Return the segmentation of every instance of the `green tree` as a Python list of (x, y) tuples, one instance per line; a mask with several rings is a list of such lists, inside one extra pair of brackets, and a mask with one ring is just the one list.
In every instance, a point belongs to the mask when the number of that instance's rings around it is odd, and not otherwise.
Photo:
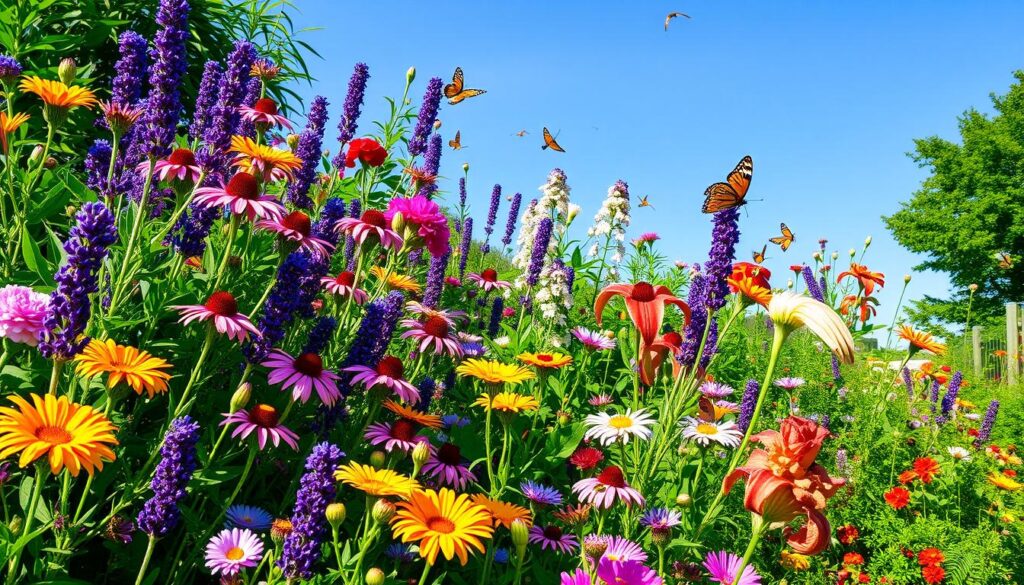
[[(971, 310), (971, 322), (993, 318), (1001, 313), (1004, 302), (1024, 300), (1024, 71), (1014, 73), (1016, 81), (1005, 95), (991, 95), (995, 115), (986, 115), (972, 108), (959, 119), (960, 144), (934, 136), (916, 140), (914, 153), (909, 154), (920, 166), (930, 168), (931, 174), (908, 202), (897, 212), (883, 219), (899, 243), (914, 252), (926, 254), (929, 258), (914, 268), (940, 271), (950, 274), (950, 291), (936, 291), (913, 303), (907, 310), (910, 320), (919, 326), (941, 332), (965, 323), (970, 284), (978, 284)], [(1001, 267), (996, 255), (1002, 252), (1008, 253), (1014, 261), (1010, 268)], [(948, 292), (948, 298), (939, 297), (942, 292)]]

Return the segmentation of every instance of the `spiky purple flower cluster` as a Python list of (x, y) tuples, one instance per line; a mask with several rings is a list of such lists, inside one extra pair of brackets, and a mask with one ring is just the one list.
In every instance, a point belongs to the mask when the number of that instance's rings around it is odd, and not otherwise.
[(465, 275), (468, 258), (472, 241), (473, 225), (473, 218), (466, 218), (462, 230), (460, 245), (459, 272), (459, 280), (463, 279)]
[(111, 103), (126, 106), (134, 105), (141, 99), (144, 79), (146, 75), (147, 63), (147, 40), (134, 31), (126, 30), (119, 36), (119, 58), (114, 67), (116, 74), (112, 83)]
[(716, 311), (724, 306), (729, 292), (727, 280), (732, 271), (732, 265), (735, 258), (735, 247), (740, 234), (738, 227), (739, 210), (734, 208), (715, 213), (712, 235), (712, 244), (707, 261), (704, 266), (704, 273), (707, 280), (707, 299), (706, 303), (710, 312)]
[(904, 367), (901, 373), (902, 378), (907, 391), (908, 396), (909, 400), (913, 401), (915, 397), (915, 392), (914, 385), (911, 374), (909, 368)]
[[(262, 91), (262, 81), (256, 77), (250, 76), (246, 84), (244, 96), (240, 105), (249, 107), (253, 107), (260, 98)], [(257, 138), (256, 133), (256, 127), (252, 121), (244, 119), (239, 116), (236, 120), (233, 135), (245, 136), (253, 139)]]
[(427, 147), (427, 141), (436, 119), (443, 88), (443, 81), (436, 77), (430, 79), (426, 88), (414, 131), (408, 143), (408, 149), (410, 156), (414, 157), (423, 153)]
[(345, 160), (344, 146), (353, 139), (356, 133), (367, 82), (369, 76), (368, 65), (360, 62), (355, 65), (353, 74), (350, 79), (347, 94), (343, 106), (342, 115), (338, 125), (338, 140), (340, 144), (338, 153), (331, 162), (337, 168), (343, 168)]
[(437, 384), (434, 379), (428, 376), (424, 376), (422, 380), (417, 384), (417, 388), (420, 399), (416, 404), (416, 408), (423, 412), (427, 412), (431, 402), (437, 389)]
[[(357, 248), (355, 238), (350, 234), (346, 237), (344, 255), (344, 264), (347, 270), (351, 271), (355, 269), (355, 253)], [(360, 200), (356, 199), (350, 203), (348, 217), (357, 218), (361, 217), (361, 204)]]
[(513, 234), (515, 230), (522, 199), (521, 193), (515, 193), (512, 199), (507, 221), (504, 235), (501, 241), (505, 249), (511, 244)]
[[(440, 135), (435, 133), (430, 138), (424, 157), (424, 162), (422, 170), (425, 174), (436, 178), (439, 171), (443, 143)], [(431, 199), (438, 189), (436, 181), (426, 181), (418, 190), (416, 194)]]
[(210, 111), (210, 120), (203, 133), (203, 141), (207, 148), (196, 153), (197, 161), (219, 181), (217, 175), (226, 172), (227, 158), (224, 152), (229, 147), (231, 134), (240, 117), (238, 109), (244, 99), (252, 64), (256, 57), (256, 52), (252, 44), (246, 41), (237, 41), (227, 60), (227, 65), (223, 75), (216, 103)]
[(492, 338), (496, 336), (500, 330), (500, 323), (503, 316), (504, 308), (504, 301), (502, 296), (496, 296), (492, 305), (487, 329), (488, 335)]
[(956, 402), (957, 397), (963, 382), (963, 376), (962, 372), (958, 370), (953, 375), (948, 383), (947, 390), (941, 402), (941, 415), (947, 417), (951, 412)]
[(0, 82), (7, 83), (12, 83), (21, 75), (23, 68), (21, 64), (13, 57), (6, 55), (0, 55)]
[(982, 447), (989, 441), (994, 423), (1001, 403), (997, 400), (992, 400), (988, 407), (978, 434), (973, 442), (973, 446), (978, 449)]
[(137, 523), (140, 530), (154, 537), (164, 537), (177, 525), (180, 519), (179, 503), (186, 495), (186, 488), (197, 465), (196, 448), (200, 433), (200, 427), (190, 416), (173, 419), (160, 449), (161, 460), (156, 469), (151, 484), (153, 495), (144, 505), (137, 518)]
[(299, 138), (295, 153), (302, 161), (302, 165), (294, 174), (293, 180), (289, 185), (287, 193), (288, 200), (297, 207), (308, 209), (313, 207), (313, 201), (308, 195), (310, 188), (317, 176), (317, 168), (320, 164), (322, 156), (322, 141), (328, 114), (327, 108), (328, 102), (323, 96), (316, 96), (311, 103), (306, 126)]
[(313, 225), (311, 229), (311, 234), (316, 237), (326, 240), (333, 245), (338, 246), (339, 235), (335, 228), (337, 222), (345, 217), (346, 208), (343, 200), (337, 197), (328, 199), (323, 208), (319, 218)]
[(149, 91), (143, 125), (145, 129), (144, 154), (152, 159), (161, 158), (169, 153), (173, 144), (177, 125), (182, 113), (180, 87), (187, 72), (187, 43), (189, 36), (188, 22), (189, 6), (187, 0), (161, 0), (155, 19), (159, 27), (154, 39), (154, 48), (151, 55), (152, 65), (149, 72)]
[(740, 405), (740, 413), (737, 420), (737, 425), (740, 431), (745, 433), (753, 418), (758, 396), (760, 390), (760, 386), (758, 382), (752, 379), (747, 381)]
[(310, 270), (309, 257), (298, 251), (289, 255), (278, 269), (276, 280), (267, 299), (258, 326), (261, 335), (247, 343), (242, 349), (250, 363), (260, 363), (266, 356), (272, 347), (279, 343), (284, 337), (287, 326), (291, 323), (302, 302), (301, 286), (304, 279)]
[(450, 259), (451, 253), (450, 248), (447, 253), (442, 256), (432, 256), (426, 278), (426, 283), (422, 302), (426, 306), (435, 309), (439, 307), (441, 296), (443, 292), (445, 274)]
[(307, 353), (322, 354), (329, 344), (337, 325), (337, 321), (333, 317), (327, 316), (318, 318), (308, 335), (307, 341), (301, 353)]
[[(679, 359), (683, 365), (692, 366), (697, 362), (697, 353), (707, 327), (708, 312), (705, 302), (707, 295), (706, 277), (700, 273), (696, 273), (690, 283), (687, 302), (691, 310), (691, 318), (684, 331), (684, 337), (679, 354)], [(709, 355), (706, 348), (701, 359)], [(694, 265), (699, 268), (699, 263)]]
[(173, 247), (176, 252), (185, 258), (190, 258), (196, 256), (202, 256), (206, 248), (206, 239), (219, 213), (219, 209), (214, 207), (206, 207), (192, 204), (187, 212), (182, 215), (172, 230), (167, 240)]
[(292, 531), (285, 537), (281, 557), (276, 563), (290, 583), (294, 579), (307, 579), (311, 577), (313, 566), (320, 557), (320, 549), (330, 529), (325, 515), (326, 508), (336, 497), (336, 490), (333, 473), (344, 457), (344, 453), (335, 445), (325, 442), (314, 446), (305, 466), (306, 472), (300, 480), (300, 486), (296, 494), (296, 503), (291, 517)]
[(494, 230), (494, 226), (496, 222), (498, 209), (499, 209), (502, 189), (500, 184), (495, 184), (492, 191), (487, 218), (484, 229), (486, 235), (484, 244), (481, 247), (482, 252), (486, 253), (489, 252), (489, 239)]
[(193, 119), (189, 129), (189, 135), (192, 141), (199, 141), (203, 136), (212, 116), (213, 109), (217, 101), (219, 88), (223, 78), (223, 70), (217, 61), (209, 60), (205, 64), (195, 104)]
[(539, 223), (534, 241), (529, 265), (528, 265), (526, 282), (531, 287), (537, 284), (547, 256), (549, 244), (553, 229), (553, 219), (546, 217)]
[(812, 269), (808, 266), (805, 265), (802, 269), (801, 273), (806, 285), (808, 293), (812, 298), (821, 302), (824, 302), (824, 293), (819, 283), (815, 280)]

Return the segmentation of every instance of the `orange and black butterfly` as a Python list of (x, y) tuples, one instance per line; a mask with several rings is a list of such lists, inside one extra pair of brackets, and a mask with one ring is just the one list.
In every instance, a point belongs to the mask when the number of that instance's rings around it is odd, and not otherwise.
[(1000, 252), (995, 255), (998, 262), (1000, 268), (1006, 270), (1013, 268), (1014, 264), (1014, 260), (1010, 254), (1006, 252)]
[(698, 410), (697, 414), (699, 419), (708, 422), (714, 422), (717, 418), (714, 404), (706, 396), (702, 396), (699, 400), (698, 405)]
[(449, 141), (449, 146), (455, 150), (459, 150), (462, 148), (461, 139), (461, 132), (457, 131), (454, 139)]
[(513, 134), (518, 137), (523, 137), (529, 133), (524, 129), (520, 131)]
[(653, 205), (649, 203), (648, 198), (648, 196), (642, 196), (638, 205), (638, 207), (649, 207), (652, 209), (654, 209)]
[(545, 144), (541, 146), (542, 150), (550, 148), (551, 150), (564, 153), (565, 151), (556, 141), (549, 131), (545, 126), (543, 129), (543, 136)]
[(464, 76), (461, 67), (456, 67), (451, 84), (447, 84), (444, 88), (444, 94), (449, 100), (449, 104), (457, 104), (468, 98), (477, 96), (486, 93), (486, 90), (476, 89), (464, 89)]
[(705, 199), (702, 209), (703, 213), (713, 213), (741, 206), (746, 204), (745, 198), (752, 178), (753, 165), (751, 156), (745, 156), (727, 177), (726, 182), (715, 183), (707, 188), (705, 192)]
[(780, 246), (783, 252), (786, 252), (795, 239), (794, 234), (785, 223), (781, 223), (780, 227), (782, 234), (781, 236), (770, 238), (769, 241)]
[(762, 264), (765, 260), (765, 255), (767, 248), (767, 244), (765, 244), (760, 252), (753, 250), (752, 255), (753, 261), (758, 264)]

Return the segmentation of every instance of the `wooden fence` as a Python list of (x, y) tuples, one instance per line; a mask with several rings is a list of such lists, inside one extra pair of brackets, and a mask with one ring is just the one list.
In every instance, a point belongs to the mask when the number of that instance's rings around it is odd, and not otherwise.
[(1001, 331), (991, 327), (973, 326), (970, 335), (971, 357), (976, 378), (985, 378), (1001, 381), (1011, 385), (1024, 381), (1022, 374), (1022, 342), (1024, 342), (1024, 323), (1021, 303), (1006, 303), (1006, 312), (1005, 329)]

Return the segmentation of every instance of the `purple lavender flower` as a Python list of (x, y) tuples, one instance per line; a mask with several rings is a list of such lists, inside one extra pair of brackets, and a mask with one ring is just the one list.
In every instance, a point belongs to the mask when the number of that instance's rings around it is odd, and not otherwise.
[(432, 256), (426, 279), (426, 284), (423, 299), (423, 304), (428, 307), (435, 309), (439, 307), (441, 296), (443, 292), (445, 273), (450, 260), (451, 252), (449, 248), (449, 252), (442, 256)]
[[(380, 329), (375, 336), (370, 355), (372, 363), (375, 364), (384, 356), (396, 328), (399, 319), (403, 313), (405, 297), (400, 291), (392, 291), (384, 300), (384, 307), (382, 323)], [(369, 365), (371, 362), (367, 362), (362, 365)]]
[(839, 382), (842, 380), (842, 376), (838, 359), (833, 354), (831, 357), (831, 365), (832, 373), (834, 381)]
[(505, 232), (501, 241), (505, 249), (511, 244), (513, 234), (515, 230), (520, 207), (522, 199), (521, 193), (515, 193), (512, 200), (508, 216)]
[(484, 243), (481, 247), (482, 252), (486, 253), (489, 252), (489, 241), (490, 237), (493, 232), (495, 223), (497, 218), (497, 213), (500, 205), (500, 201), (502, 190), (500, 184), (495, 184), (492, 191), (486, 223), (484, 229), (486, 235)]
[(110, 142), (103, 139), (96, 139), (93, 144), (88, 150), (84, 161), (84, 165), (86, 172), (86, 185), (95, 192), (105, 194), (107, 186), (107, 178), (112, 150)]
[(739, 416), (737, 420), (737, 426), (744, 434), (753, 418), (760, 389), (760, 385), (757, 381), (750, 379), (747, 383), (741, 400)]
[(419, 156), (427, 149), (427, 141), (437, 116), (438, 108), (442, 93), (443, 81), (436, 77), (430, 79), (425, 92), (413, 134), (408, 143), (408, 150), (411, 157)]
[(947, 418), (954, 406), (960, 389), (963, 382), (963, 376), (962, 372), (958, 370), (953, 375), (948, 383), (947, 390), (942, 400), (941, 407), (941, 415)]
[(804, 266), (802, 270), (802, 275), (806, 285), (808, 293), (812, 298), (821, 302), (824, 302), (824, 296), (823, 291), (819, 283), (815, 280), (812, 269), (808, 266)]
[(902, 374), (902, 378), (906, 388), (909, 400), (913, 401), (915, 397), (915, 391), (913, 382), (909, 368), (904, 367), (901, 373)]
[[(433, 134), (430, 138), (424, 157), (423, 172), (431, 176), (436, 177), (439, 171), (443, 143), (440, 134)], [(428, 181), (421, 186), (417, 192), (417, 195), (421, 195), (431, 200), (437, 189), (436, 181)]]
[(538, 226), (531, 255), (530, 262), (528, 266), (526, 283), (531, 287), (537, 284), (544, 265), (553, 228), (553, 222), (551, 218), (543, 218)]
[(493, 302), (489, 319), (487, 331), (489, 336), (493, 338), (497, 335), (500, 329), (500, 322), (503, 317), (504, 305), (503, 297), (499, 296), (496, 296)]
[(428, 412), (430, 404), (433, 399), (434, 395), (437, 390), (437, 385), (434, 379), (426, 375), (417, 386), (418, 393), (420, 398), (415, 407), (422, 412)]
[(222, 68), (218, 62), (211, 60), (205, 63), (204, 70), (196, 100), (193, 119), (189, 129), (189, 136), (193, 142), (197, 142), (202, 138), (211, 118), (213, 109), (218, 98), (218, 90), (223, 78)]
[(295, 154), (302, 160), (302, 166), (294, 173), (294, 177), (288, 188), (288, 200), (297, 207), (309, 209), (313, 207), (313, 202), (308, 195), (311, 186), (316, 178), (316, 171), (321, 161), (322, 155), (322, 141), (328, 114), (327, 109), (328, 104), (327, 99), (317, 95), (312, 101), (307, 118), (307, 124), (300, 136)]
[(321, 211), (320, 218), (313, 225), (311, 229), (311, 234), (316, 237), (326, 240), (333, 245), (337, 246), (339, 238), (338, 232), (333, 228), (339, 220), (345, 217), (345, 204), (343, 200), (339, 198), (329, 198)]
[(466, 218), (462, 230), (460, 245), (459, 272), (459, 280), (464, 279), (469, 254), (472, 241), (473, 223), (473, 218)]
[(119, 38), (119, 58), (114, 67), (116, 74), (113, 80), (111, 102), (123, 106), (134, 105), (140, 100), (147, 66), (147, 40), (134, 31), (128, 30), (122, 33)]
[(307, 353), (322, 354), (329, 344), (337, 325), (337, 321), (332, 317), (326, 316), (318, 319), (308, 334), (307, 341), (301, 353)]
[(325, 255), (314, 254), (310, 250), (300, 249), (300, 253), (307, 258), (308, 267), (300, 279), (298, 286), (298, 297), (296, 301), (296, 313), (304, 318), (310, 318), (314, 315), (313, 302), (321, 290), (321, 279), (326, 276), (330, 268), (330, 259)]
[[(708, 312), (705, 302), (707, 296), (705, 275), (698, 273), (692, 277), (688, 294), (688, 304), (691, 309), (691, 319), (685, 328), (683, 341), (679, 354), (679, 359), (683, 365), (692, 366), (697, 362), (697, 354), (707, 326)], [(708, 355), (705, 350), (704, 355)]]
[(156, 22), (160, 27), (155, 36), (149, 80), (150, 91), (142, 125), (146, 128), (144, 154), (152, 159), (160, 158), (169, 153), (174, 140), (177, 124), (181, 116), (182, 108), (179, 89), (187, 71), (186, 44), (189, 37), (188, 23), (189, 5), (186, 0), (161, 0), (156, 17)]
[(224, 173), (227, 165), (227, 157), (223, 152), (229, 147), (231, 134), (240, 116), (238, 109), (244, 100), (252, 64), (256, 57), (256, 53), (252, 44), (246, 41), (237, 41), (227, 60), (227, 65), (220, 86), (217, 101), (211, 110), (209, 123), (204, 130), (203, 141), (207, 147), (196, 153), (197, 159), (203, 167), (214, 173)]
[(89, 338), (84, 336), (90, 317), (90, 295), (100, 290), (97, 275), (110, 246), (117, 240), (117, 232), (112, 214), (101, 202), (86, 202), (75, 216), (76, 223), (70, 230), (63, 247), (67, 255), (67, 262), (55, 274), (56, 289), (51, 293), (49, 305), (44, 323), (48, 332), (38, 347), (43, 357), (66, 361), (79, 353), (90, 342)]
[[(344, 263), (347, 270), (352, 271), (355, 267), (355, 258), (356, 244), (353, 236), (348, 235), (345, 242), (344, 259)], [(361, 217), (361, 204), (359, 199), (355, 199), (350, 203), (350, 207), (348, 217), (357, 218)]]
[(356, 135), (358, 119), (360, 115), (366, 86), (369, 76), (368, 65), (361, 63), (356, 63), (353, 74), (349, 81), (348, 90), (343, 106), (342, 115), (338, 125), (338, 140), (340, 144), (338, 155), (331, 161), (336, 168), (343, 168), (345, 159), (344, 147)]
[(932, 384), (930, 390), (929, 398), (932, 403), (932, 410), (934, 411), (939, 398), (940, 383), (936, 378)]
[(196, 256), (202, 256), (206, 248), (206, 239), (219, 212), (218, 208), (198, 206), (193, 203), (187, 212), (181, 216), (168, 238), (167, 242), (171, 244), (176, 252), (185, 258), (190, 258)]
[(257, 326), (261, 335), (253, 339), (242, 348), (250, 363), (260, 363), (273, 347), (283, 340), (287, 328), (291, 323), (303, 300), (301, 288), (303, 280), (310, 271), (309, 257), (297, 251), (289, 255), (278, 269), (276, 281), (272, 288), (264, 307), (262, 315)]
[(985, 417), (979, 430), (979, 433), (973, 442), (973, 446), (978, 449), (984, 446), (990, 439), (991, 433), (999, 408), (1000, 404), (998, 400), (992, 400), (987, 409)]
[[(260, 98), (262, 92), (263, 86), (262, 82), (259, 78), (250, 76), (247, 83), (244, 96), (240, 105), (250, 107), (254, 106)], [(243, 119), (239, 116), (236, 120), (233, 134), (252, 138), (256, 139), (256, 128), (254, 123), (249, 120)]]
[(6, 55), (0, 55), (0, 83), (8, 84), (14, 82), (21, 75), (23, 68), (19, 62), (13, 57)]
[(137, 518), (138, 528), (153, 537), (159, 538), (168, 535), (180, 520), (179, 502), (186, 496), (186, 488), (197, 465), (196, 446), (199, 439), (199, 425), (188, 415), (172, 421), (160, 449), (161, 460), (156, 469), (151, 484), (153, 495), (144, 505)]
[(466, 177), (460, 177), (459, 182), (459, 202), (460, 210), (464, 210), (466, 205), (467, 196), (466, 185)]
[(845, 477), (849, 477), (852, 471), (849, 464), (847, 449), (841, 448), (836, 451), (836, 469), (839, 474)]
[(707, 280), (707, 305), (710, 312), (716, 311), (724, 306), (729, 292), (727, 280), (732, 271), (732, 265), (735, 258), (735, 247), (739, 237), (739, 231), (737, 225), (739, 217), (739, 210), (735, 208), (715, 213), (711, 247), (708, 260), (704, 266), (704, 273)]
[(312, 576), (313, 566), (320, 557), (320, 549), (329, 531), (329, 527), (325, 514), (326, 507), (333, 501), (336, 495), (336, 490), (333, 473), (344, 457), (344, 453), (336, 446), (325, 442), (315, 446), (306, 462), (306, 473), (302, 476), (296, 496), (296, 502), (291, 518), (293, 529), (285, 538), (281, 558), (276, 562), (289, 582), (297, 578), (306, 579)]

